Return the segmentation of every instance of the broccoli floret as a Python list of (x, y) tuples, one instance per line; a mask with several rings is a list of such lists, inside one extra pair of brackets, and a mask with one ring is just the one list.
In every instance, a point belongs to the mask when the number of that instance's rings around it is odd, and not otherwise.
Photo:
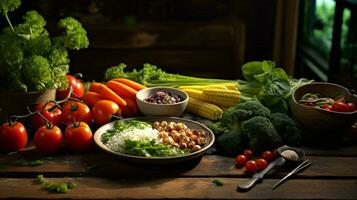
[(297, 123), (287, 115), (282, 113), (273, 113), (272, 116), (271, 121), (278, 133), (286, 144), (292, 146), (297, 146), (300, 144), (301, 140), (301, 133)]
[(218, 137), (217, 141), (216, 142), (216, 146), (220, 154), (228, 156), (236, 156), (246, 148), (247, 147), (243, 144), (247, 144), (245, 141), (244, 135), (242, 135), (238, 128), (227, 132)]
[(248, 137), (249, 141), (249, 145), (253, 150), (255, 153), (259, 153), (265, 150), (270, 149), (276, 148), (282, 144), (282, 140), (280, 136), (278, 134), (270, 120), (268, 118), (260, 116), (257, 116), (243, 122), (241, 126), (242, 130), (242, 133), (246, 135)]
[(32, 56), (27, 59), (26, 59), (22, 68), (22, 74), (26, 74), (27, 75), (22, 77), (24, 81), (29, 88), (34, 91), (42, 91), (46, 89), (47, 89), (47, 85), (51, 83), (52, 79), (52, 75), (50, 67), (48, 60), (41, 56)]
[(240, 103), (235, 106), (235, 109), (240, 110), (241, 110), (239, 113), (239, 121), (241, 121), (241, 122), (256, 116), (260, 116), (265, 117), (269, 119), (271, 117), (271, 113), (269, 109), (264, 106), (258, 101), (248, 101), (244, 103)]

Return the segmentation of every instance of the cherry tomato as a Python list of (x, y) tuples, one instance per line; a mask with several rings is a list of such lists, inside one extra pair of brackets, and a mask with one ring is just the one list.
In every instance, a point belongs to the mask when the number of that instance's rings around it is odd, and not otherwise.
[(45, 126), (41, 126), (36, 132), (34, 138), (34, 142), (37, 150), (43, 153), (54, 153), (60, 150), (62, 143), (62, 133), (60, 129), (56, 126), (49, 127)]
[(64, 104), (62, 111), (62, 121), (67, 124), (71, 124), (75, 121), (79, 122), (82, 121), (88, 124), (91, 124), (92, 122), (92, 116), (91, 112), (89, 108), (86, 104), (79, 102), (71, 101), (69, 102)]
[(97, 125), (102, 125), (108, 123), (112, 117), (112, 115), (117, 113), (119, 109), (119, 106), (115, 103), (113, 101), (107, 100), (100, 100), (93, 106), (92, 111), (93, 116), (94, 120)]
[(71, 150), (78, 151), (83, 151), (87, 150), (91, 147), (92, 143), (92, 137), (93, 135), (91, 130), (89, 126), (84, 122), (77, 122), (67, 126), (65, 130), (64, 137), (66, 141), (66, 143)]
[(238, 155), (235, 160), (235, 163), (239, 166), (244, 166), (245, 165), (247, 160), (246, 156), (241, 154), (242, 155)]
[(16, 151), (22, 149), (27, 144), (28, 138), (26, 129), (22, 123), (18, 122), (14, 122), (13, 124), (5, 123), (0, 127), (0, 149), (7, 151)]
[(253, 151), (250, 149), (245, 149), (243, 153), (247, 159), (251, 159), (253, 156)]
[[(41, 115), (45, 117), (48, 121), (55, 125), (60, 125), (61, 121), (61, 116), (62, 112), (58, 107), (54, 107), (55, 103), (51, 102), (49, 102), (45, 107), (46, 102), (43, 102), (35, 106), (34, 111), (40, 110)], [(31, 126), (36, 130), (40, 127), (44, 125), (45, 125), (45, 121), (40, 115), (36, 114), (37, 115), (33, 115), (30, 120)]]
[(272, 153), (272, 159), (275, 159), (278, 155), (277, 150), (275, 149), (271, 151)]
[[(73, 90), (71, 97), (75, 98), (78, 97), (80, 98), (81, 97), (84, 95), (85, 89), (83, 83), (79, 80), (73, 76), (69, 75), (66, 75), (67, 78), (70, 86), (72, 86)], [(65, 89), (67, 90), (57, 90), (56, 95), (57, 99), (65, 99), (67, 96), (69, 92), (69, 88)]]
[(353, 103), (347, 103), (347, 104), (349, 108), (349, 112), (354, 112), (356, 109), (356, 105)]
[(328, 111), (331, 111), (332, 107), (331, 105), (327, 104), (323, 104), (321, 108)]
[(349, 112), (349, 108), (350, 109), (348, 105), (346, 103), (338, 101), (336, 101), (332, 106), (331, 110), (333, 111), (342, 112)]
[(270, 151), (264, 151), (262, 154), (262, 158), (269, 162), (271, 159), (272, 161), (273, 155), (271, 151)]
[(257, 168), (259, 171), (264, 170), (268, 165), (268, 163), (265, 159), (261, 158), (256, 160)]
[(257, 170), (257, 164), (254, 160), (250, 160), (246, 162), (245, 167), (247, 172), (253, 172)]

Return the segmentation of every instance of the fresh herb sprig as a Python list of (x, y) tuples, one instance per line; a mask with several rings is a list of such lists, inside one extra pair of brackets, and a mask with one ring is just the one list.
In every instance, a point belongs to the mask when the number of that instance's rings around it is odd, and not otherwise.
[(60, 193), (64, 193), (68, 192), (68, 191), (76, 186), (76, 183), (71, 181), (69, 182), (50, 182), (46, 181), (46, 180), (42, 174), (41, 174), (37, 176), (36, 181), (40, 184), (41, 184), (43, 189), (48, 191), (51, 192)]
[(68, 50), (76, 50), (88, 47), (89, 43), (86, 31), (78, 21), (73, 18), (69, 17), (59, 20), (58, 27), (64, 30), (62, 34), (51, 38), (49, 32), (45, 29), (46, 23), (45, 19), (36, 11), (27, 11), (22, 17), (23, 20), (21, 24), (13, 25), (8, 14), (18, 8), (21, 4), (21, 0), (0, 0), (0, 12), (7, 20), (9, 27), (4, 28), (0, 33), (0, 89), (4, 90), (23, 91), (42, 91), (47, 89), (56, 88), (66, 89), (69, 84), (65, 75), (69, 72), (69, 65)]

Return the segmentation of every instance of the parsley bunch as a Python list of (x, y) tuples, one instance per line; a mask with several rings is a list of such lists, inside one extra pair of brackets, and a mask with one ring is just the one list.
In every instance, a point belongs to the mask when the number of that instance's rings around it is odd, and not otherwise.
[(76, 19), (69, 17), (59, 20), (58, 27), (64, 30), (62, 34), (51, 38), (49, 32), (45, 29), (46, 21), (37, 11), (28, 11), (22, 16), (23, 22), (14, 26), (11, 22), (8, 13), (18, 8), (21, 4), (21, 0), (0, 0), (0, 14), (6, 18), (9, 26), (3, 29), (0, 34), (0, 90), (25, 91), (43, 91), (48, 89), (57, 88), (65, 89), (69, 85), (65, 76), (69, 71), (69, 65), (68, 50), (77, 50), (88, 47), (89, 43), (86, 31)]

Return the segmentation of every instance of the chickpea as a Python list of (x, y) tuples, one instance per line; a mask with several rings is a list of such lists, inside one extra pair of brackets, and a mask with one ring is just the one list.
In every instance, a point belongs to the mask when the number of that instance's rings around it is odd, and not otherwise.
[(192, 141), (198, 142), (198, 136), (194, 135), (193, 134), (190, 138), (191, 142)]
[(195, 145), (192, 147), (192, 151), (195, 152), (196, 151), (201, 150), (201, 146), (197, 145)]
[(199, 131), (199, 132), (198, 136), (203, 137), (207, 136), (206, 135), (205, 131), (201, 131), (203, 130)]
[(168, 133), (164, 131), (160, 131), (162, 132), (159, 132), (159, 137), (163, 138), (164, 139), (169, 137)]
[(187, 143), (182, 142), (182, 143), (179, 144), (179, 148), (182, 149), (188, 148), (187, 147)]
[(179, 144), (176, 142), (175, 142), (171, 145), (177, 148), (180, 148)]
[(167, 121), (162, 121), (161, 124), (161, 126), (166, 127), (168, 125)]
[(193, 136), (193, 132), (192, 134), (191, 130), (187, 129), (186, 132), (186, 136), (189, 137)]
[(175, 143), (173, 139), (170, 137), (165, 138), (163, 139), (163, 143), (171, 145)]
[(194, 145), (195, 147), (196, 143), (194, 141), (190, 141), (188, 144), (189, 149), (190, 148), (193, 148)]
[(171, 131), (175, 128), (173, 126), (169, 124), (169, 126), (168, 124), (165, 128), (166, 131)]
[(177, 132), (171, 132), (171, 135), (170, 135), (174, 140), (175, 141), (179, 141), (180, 139), (180, 134)]
[(189, 143), (190, 141), (190, 140), (187, 136), (183, 135), (181, 135), (180, 141), (182, 141), (186, 143)]
[(203, 137), (199, 137), (197, 141), (198, 146), (199, 145), (202, 145), (206, 143), (206, 139)]
[(153, 125), (154, 128), (157, 129), (160, 127), (160, 122), (156, 121), (155, 121)]
[(199, 133), (199, 131), (195, 129), (193, 129), (192, 132), (194, 135), (198, 135)]
[(187, 128), (187, 126), (185, 124), (181, 123), (177, 123), (175, 128), (177, 129), (175, 130), (186, 130)]

